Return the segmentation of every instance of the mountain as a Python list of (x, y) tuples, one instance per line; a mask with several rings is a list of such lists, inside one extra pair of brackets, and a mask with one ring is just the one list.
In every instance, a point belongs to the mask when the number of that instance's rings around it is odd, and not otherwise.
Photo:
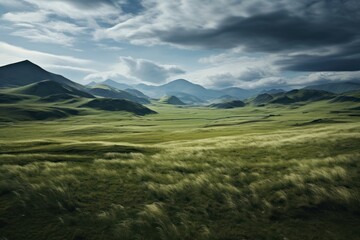
[(286, 92), (285, 90), (281, 89), (267, 89), (269, 90), (265, 90), (261, 91), (261, 93), (274, 94), (276, 94)]
[(16, 103), (25, 100), (27, 100), (31, 97), (29, 96), (17, 94), (5, 93), (1, 92), (0, 95), (0, 104), (5, 104)]
[(169, 95), (174, 96), (181, 100), (183, 103), (193, 105), (199, 105), (204, 104), (204, 100), (201, 99), (193, 95), (187, 93), (181, 92), (168, 92)]
[(132, 88), (131, 86), (123, 83), (120, 83), (116, 81), (109, 79), (108, 79), (104, 81), (97, 84), (109, 85), (108, 86), (121, 90), (122, 90), (130, 88)]
[(266, 104), (273, 100), (275, 98), (270, 94), (266, 93), (262, 93), (264, 94), (261, 94), (257, 96), (250, 102), (254, 104), (255, 105), (261, 105)]
[(333, 103), (340, 102), (360, 102), (360, 98), (351, 96), (338, 96), (334, 98), (329, 101), (329, 102)]
[(334, 94), (326, 91), (321, 90), (305, 89), (295, 89), (288, 92), (284, 93), (284, 95), (292, 99), (296, 102), (311, 101), (317, 101), (321, 100), (330, 99), (334, 97)]
[(220, 90), (225, 94), (231, 96), (238, 99), (243, 100), (247, 98), (251, 97), (257, 94), (259, 92), (255, 90), (248, 90), (240, 88), (234, 87), (229, 87), (231, 88), (227, 88)]
[(347, 92), (352, 91), (360, 90), (360, 83), (354, 82), (337, 82), (335, 83), (330, 83), (315, 85), (305, 87), (305, 89), (308, 89), (321, 90), (338, 94)]
[(223, 92), (216, 90), (207, 89), (200, 85), (192, 83), (184, 79), (179, 79), (172, 81), (163, 85), (157, 86), (148, 85), (144, 84), (139, 84), (134, 87), (142, 92), (147, 95), (153, 98), (159, 98), (165, 95), (169, 95), (173, 92), (183, 93), (192, 95), (202, 100), (208, 100), (213, 99), (220, 96), (225, 94)]
[(277, 104), (290, 104), (298, 102), (311, 102), (315, 101), (326, 100), (334, 98), (336, 95), (332, 93), (326, 91), (307, 89), (296, 89), (286, 92), (278, 92), (273, 94), (265, 93), (260, 94), (254, 98), (249, 99), (249, 103), (256, 105), (262, 105), (270, 103)]
[(63, 85), (67, 85), (75, 89), (85, 92), (88, 90), (85, 87), (66, 78), (60, 75), (49, 72), (43, 69), (37, 65), (27, 60), (7, 65), (0, 67), (0, 87), (16, 87), (23, 86), (39, 82), (45, 80), (50, 80), (59, 83)]
[(0, 121), (23, 121), (44, 120), (49, 120), (69, 117), (79, 115), (81, 111), (77, 109), (71, 108), (44, 106), (41, 107), (37, 106), (16, 104), (17, 105), (12, 106), (0, 105), (0, 112), (5, 114), (0, 115)]
[(160, 100), (161, 103), (164, 103), (174, 105), (187, 105), (178, 98), (174, 96), (164, 96), (166, 97), (162, 97)]
[(92, 87), (98, 85), (98, 83), (94, 81), (91, 82), (85, 85), (87, 87)]
[(140, 91), (132, 88), (127, 88), (125, 89), (124, 90), (124, 91), (129, 93), (139, 98), (149, 99), (151, 98)]
[(87, 107), (96, 109), (100, 110), (111, 111), (125, 111), (133, 113), (137, 115), (141, 115), (152, 114), (156, 113), (156, 112), (140, 104), (126, 100), (122, 99), (99, 98), (92, 100), (80, 106), (83, 107)]
[(147, 104), (151, 102), (147, 99), (145, 98), (140, 98), (129, 93), (104, 84), (100, 84), (92, 87), (89, 90), (93, 95), (108, 98), (120, 99), (124, 99), (142, 104)]
[(77, 96), (71, 94), (65, 93), (59, 93), (61, 94), (56, 94), (48, 96), (42, 97), (40, 100), (40, 101), (45, 102), (58, 102), (72, 100), (74, 101), (79, 100)]
[(286, 105), (287, 104), (291, 104), (297, 102), (293, 99), (288, 97), (289, 96), (284, 95), (279, 97), (278, 97), (274, 99), (271, 101), (270, 102), (270, 103), (277, 104), (282, 104)]
[(245, 103), (239, 100), (233, 100), (235, 101), (231, 101), (222, 103), (215, 103), (208, 106), (212, 108), (225, 109), (229, 109), (233, 108), (244, 107), (245, 105)]
[(229, 102), (237, 100), (239, 100), (238, 98), (228, 95), (223, 95), (219, 97), (210, 101), (210, 102), (215, 104), (216, 103), (220, 103)]
[(86, 92), (79, 90), (68, 85), (57, 82), (50, 80), (44, 80), (42, 81), (37, 82), (24, 86), (10, 89), (9, 92), (17, 94), (34, 95), (32, 96), (44, 97), (56, 94), (68, 94), (80, 97), (91, 98), (95, 97)]
[(207, 100), (215, 98), (220, 96), (224, 94), (220, 91), (216, 90), (207, 89), (200, 85), (192, 83), (184, 79), (177, 79), (161, 86), (160, 88), (164, 91), (169, 92), (173, 91), (186, 93), (197, 97), (201, 99)]

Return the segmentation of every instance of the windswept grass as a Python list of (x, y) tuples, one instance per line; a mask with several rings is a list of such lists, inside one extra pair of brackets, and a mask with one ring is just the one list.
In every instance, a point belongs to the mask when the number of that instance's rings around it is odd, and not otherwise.
[[(142, 118), (112, 115), (75, 117), (71, 119), (40, 123), (18, 123), (12, 126), (1, 127), (0, 156), (0, 238), (7, 239), (360, 239), (360, 209), (360, 125), (357, 119), (342, 114), (331, 115), (329, 107), (316, 103), (310, 107), (306, 105), (295, 110), (272, 108), (256, 109), (248, 107), (236, 110), (183, 109), (160, 106), (153, 107), (160, 114)], [(331, 117), (343, 123), (320, 123), (316, 125), (294, 126), (294, 123), (308, 122), (319, 117)], [(240, 125), (230, 124), (243, 121), (260, 119), (270, 114), (272, 122), (253, 122)], [(208, 127), (223, 121), (226, 125)], [(67, 137), (66, 132), (75, 133)], [(184, 114), (175, 114), (177, 110)]]

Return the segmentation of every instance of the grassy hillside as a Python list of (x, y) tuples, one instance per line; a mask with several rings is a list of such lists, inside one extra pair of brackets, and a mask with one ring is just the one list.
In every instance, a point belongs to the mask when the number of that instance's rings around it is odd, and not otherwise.
[(140, 104), (123, 99), (100, 98), (98, 98), (90, 101), (80, 106), (83, 107), (87, 107), (101, 110), (110, 111), (125, 111), (133, 113), (139, 115), (143, 115), (157, 113), (150, 109)]
[(227, 102), (219, 103), (215, 103), (208, 106), (212, 108), (225, 109), (229, 109), (233, 108), (244, 107), (245, 105), (245, 103), (239, 100), (236, 100)]
[(172, 105), (186, 105), (185, 103), (180, 100), (180, 99), (175, 96), (166, 96), (162, 97), (159, 101), (159, 102)]
[(27, 60), (19, 62), (3, 66), (0, 67), (0, 87), (12, 87), (23, 86), (39, 82), (45, 80), (50, 80), (61, 84), (66, 85), (78, 90), (86, 92), (87, 91), (85, 87), (66, 78), (60, 75), (49, 72), (45, 70), (39, 66)]
[(159, 114), (140, 116), (108, 111), (97, 112), (51, 121), (0, 123), (0, 238), (9, 239), (243, 239), (358, 239), (360, 220), (360, 152), (360, 103), (337, 102), (331, 103), (324, 99), (305, 105), (270, 105), (258, 108), (251, 106), (233, 109), (211, 109), (204, 107), (180, 108), (163, 104), (150, 106)]
[(30, 95), (42, 97), (46, 97), (51, 95), (60, 94), (69, 94), (80, 97), (90, 98), (94, 98), (95, 97), (88, 93), (54, 81), (48, 80), (33, 83), (25, 86), (14, 88), (9, 89), (8, 92), (19, 94), (28, 95)]
[(142, 104), (147, 104), (151, 102), (146, 98), (140, 97), (139, 97), (130, 93), (125, 91), (119, 90), (110, 86), (101, 84), (103, 85), (96, 85), (92, 87), (89, 91), (93, 94), (100, 97), (110, 98), (119, 99), (123, 99), (131, 101)]

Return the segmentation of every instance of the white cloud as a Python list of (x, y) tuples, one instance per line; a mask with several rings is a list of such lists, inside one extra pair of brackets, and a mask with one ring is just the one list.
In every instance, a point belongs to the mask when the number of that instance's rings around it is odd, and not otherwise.
[(166, 65), (157, 63), (149, 60), (143, 59), (137, 59), (130, 57), (120, 57), (119, 62), (112, 66), (109, 71), (100, 72), (88, 75), (85, 79), (89, 81), (102, 79), (102, 80), (110, 78), (117, 80), (124, 81), (142, 82), (153, 83), (163, 83), (170, 77), (185, 73), (186, 72), (179, 67), (174, 65)]
[(86, 7), (86, 1), (83, 5), (77, 4), (76, 5), (77, 1), (51, 0), (53, 1), (45, 0), (24, 0), (33, 5), (38, 7), (40, 9), (45, 10), (57, 15), (67, 17), (72, 19), (89, 20), (92, 18), (99, 19), (110, 22), (114, 20), (120, 13), (119, 9), (115, 8), (115, 7), (108, 4), (102, 3), (101, 1), (94, 7)]
[(48, 43), (61, 45), (66, 46), (73, 46), (77, 36), (85, 32), (86, 28), (79, 26), (75, 24), (62, 21), (54, 20), (49, 20), (50, 12), (41, 10), (34, 12), (11, 12), (7, 13), (2, 16), (2, 20), (4, 20), (13, 23), (14, 29), (11, 34), (14, 36), (17, 36), (28, 39), (33, 42)]
[[(54, 68), (59, 68), (72, 70), (76, 70), (84, 72), (87, 66), (93, 63), (89, 60), (72, 57), (70, 56), (58, 55), (52, 54), (38, 51), (30, 50), (3, 42), (0, 42), (0, 64), (3, 65), (8, 64), (12, 62), (16, 62), (21, 61), (27, 59), (41, 66), (48, 66)], [(89, 68), (87, 72), (92, 72)]]
[(2, 19), (8, 21), (16, 23), (36, 23), (45, 22), (47, 19), (48, 12), (42, 11), (38, 11), (36, 12), (9, 12), (2, 15)]
[(262, 56), (261, 58), (255, 57), (241, 57), (233, 53), (227, 53), (223, 54), (215, 55), (200, 60), (203, 62), (212, 63), (202, 69), (179, 76), (185, 78), (211, 88), (221, 88), (233, 86), (244, 88), (253, 88), (265, 83), (265, 79), (273, 81), (272, 77), (280, 77), (280, 71), (273, 63), (277, 58), (271, 55), (267, 56)]

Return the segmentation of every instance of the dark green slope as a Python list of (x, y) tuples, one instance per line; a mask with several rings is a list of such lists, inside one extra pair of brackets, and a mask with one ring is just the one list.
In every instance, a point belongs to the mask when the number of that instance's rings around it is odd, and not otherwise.
[(4, 113), (0, 117), (0, 121), (22, 121), (45, 120), (50, 120), (69, 117), (75, 115), (77, 115), (81, 112), (78, 110), (73, 108), (69, 108), (45, 106), (25, 105), (20, 105), (17, 104), (9, 106), (0, 105), (0, 113)]
[(71, 94), (65, 93), (59, 93), (61, 94), (56, 94), (44, 97), (40, 99), (40, 101), (45, 102), (59, 102), (64, 101), (73, 100), (75, 101), (79, 99), (79, 97)]
[(122, 90), (129, 93), (130, 93), (130, 94), (139, 98), (148, 99), (149, 99), (151, 98), (140, 91), (132, 88), (128, 88), (126, 89)]
[(123, 99), (98, 98), (93, 100), (92, 100), (80, 106), (81, 107), (87, 107), (100, 110), (111, 111), (125, 111), (139, 115), (153, 114), (156, 113), (156, 112), (140, 104)]
[(317, 85), (308, 86), (304, 89), (308, 89), (321, 90), (339, 94), (340, 93), (344, 93), (346, 92), (360, 90), (360, 83), (356, 82), (336, 82), (334, 83), (319, 84)]
[(27, 60), (19, 62), (0, 67), (0, 87), (14, 87), (23, 86), (38, 82), (45, 80), (51, 80), (59, 83), (65, 85), (67, 85), (78, 90), (87, 92), (87, 90), (85, 87), (66, 78), (60, 75), (52, 73), (47, 71), (35, 64)]
[(229, 109), (233, 108), (244, 107), (245, 105), (245, 103), (239, 100), (235, 100), (233, 101), (221, 103), (217, 103), (209, 105), (209, 107), (213, 108), (224, 109)]
[(296, 102), (311, 101), (316, 101), (330, 99), (334, 97), (336, 95), (335, 94), (325, 91), (321, 90), (305, 89), (297, 89), (284, 93), (284, 95), (292, 99)]
[(185, 103), (180, 100), (180, 99), (175, 96), (165, 96), (161, 98), (160, 101), (162, 103), (173, 105), (186, 105)]
[(360, 98), (351, 96), (339, 96), (337, 97), (336, 97), (330, 100), (329, 102), (333, 103), (338, 102), (360, 102)]
[(267, 93), (262, 93), (264, 94), (261, 94), (255, 97), (251, 102), (252, 103), (256, 105), (260, 105), (265, 104), (269, 102), (275, 98), (271, 95)]
[(4, 93), (0, 93), (0, 104), (5, 104), (16, 103), (21, 101), (30, 99), (31, 97), (24, 95), (18, 94)]
[(45, 80), (38, 82), (34, 83), (21, 87), (14, 88), (9, 91), (9, 92), (19, 94), (31, 95), (35, 96), (44, 97), (56, 94), (70, 94), (75, 96), (89, 98), (93, 98), (93, 96), (92, 95), (88, 93), (69, 86), (64, 84), (49, 80)]
[(105, 85), (104, 86), (103, 84), (94, 86), (90, 89), (90, 93), (92, 93), (94, 95), (101, 97), (119, 99), (123, 99), (142, 104), (147, 104), (151, 102), (149, 100), (145, 98), (141, 98), (133, 95), (128, 92), (116, 89), (112, 87)]

